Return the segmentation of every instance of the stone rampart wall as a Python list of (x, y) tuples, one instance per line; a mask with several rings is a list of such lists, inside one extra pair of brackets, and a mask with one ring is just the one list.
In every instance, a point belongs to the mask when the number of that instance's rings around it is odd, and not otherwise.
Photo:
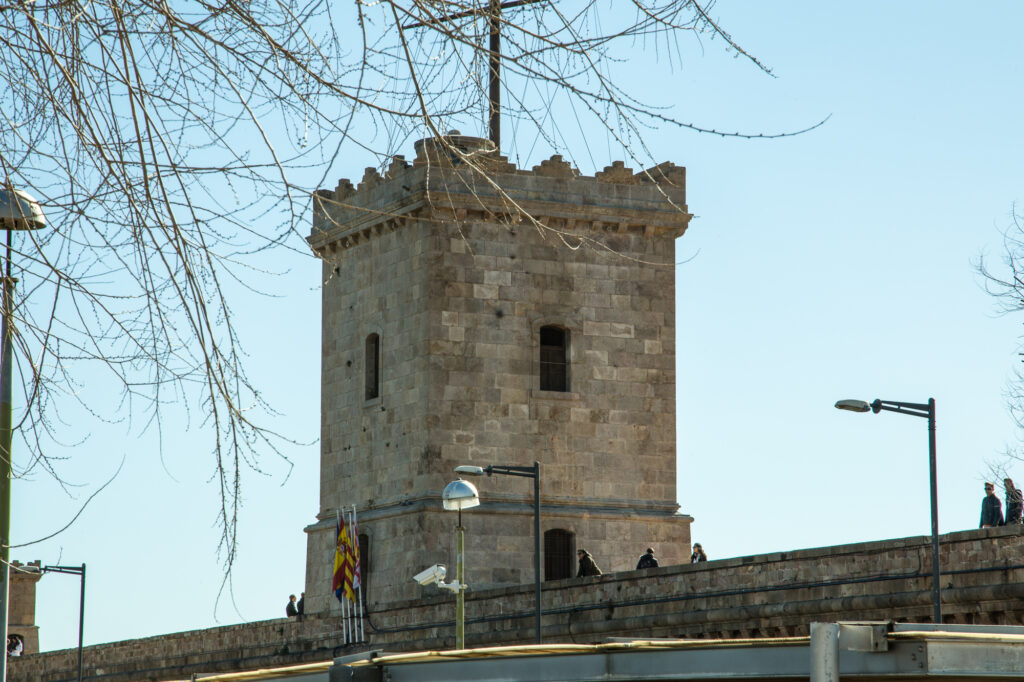
[[(609, 637), (747, 637), (806, 634), (810, 621), (887, 620), (922, 622), (931, 621), (930, 546), (927, 536), (901, 539), (761, 555), (546, 583), (544, 587), (544, 637), (547, 642), (593, 643)], [(192, 672), (219, 672), (324, 660), (358, 649), (374, 648), (392, 651), (452, 647), (454, 598), (424, 587), (424, 598), (371, 613), (367, 625), (368, 646), (341, 647), (340, 623), (334, 618), (307, 617), (303, 622), (281, 619), (87, 647), (85, 653), (86, 679), (111, 681), (187, 679)], [(1024, 526), (951, 533), (942, 538), (941, 556), (944, 620), (948, 623), (1024, 624)], [(533, 641), (532, 585), (468, 593), (467, 602), (467, 641), (472, 647)], [(13, 682), (74, 680), (75, 650), (41, 653), (12, 662), (8, 678)]]

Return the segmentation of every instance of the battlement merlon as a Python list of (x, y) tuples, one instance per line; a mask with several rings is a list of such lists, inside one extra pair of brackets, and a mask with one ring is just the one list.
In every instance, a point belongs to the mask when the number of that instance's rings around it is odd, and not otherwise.
[[(384, 175), (369, 167), (357, 188), (344, 178), (334, 190), (318, 190), (314, 196), (313, 230), (307, 241), (316, 252), (326, 247), (343, 248), (383, 225), (426, 216), (461, 220), (494, 219), (522, 223), (527, 215), (541, 223), (569, 231), (606, 232), (641, 230), (646, 234), (657, 233), (675, 238), (683, 235), (691, 218), (685, 202), (685, 169), (669, 162), (636, 173), (619, 160), (592, 176), (583, 176), (558, 154), (527, 171), (519, 169), (494, 152), (474, 152), (466, 162), (463, 157), (438, 157), (437, 152), (421, 140), (417, 144), (418, 157), (412, 165), (396, 155)], [(479, 139), (459, 137), (458, 142)]]
[(42, 566), (40, 560), (31, 561), (27, 564), (23, 564), (17, 560), (12, 560), (10, 565), (11, 569), (10, 573), (11, 579), (24, 580), (34, 582), (38, 582), (42, 575)]

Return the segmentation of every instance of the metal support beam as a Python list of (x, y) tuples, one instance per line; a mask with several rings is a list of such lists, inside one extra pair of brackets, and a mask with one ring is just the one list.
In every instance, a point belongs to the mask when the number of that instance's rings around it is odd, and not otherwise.
[(810, 623), (810, 682), (839, 682), (839, 633), (840, 627), (838, 623)]

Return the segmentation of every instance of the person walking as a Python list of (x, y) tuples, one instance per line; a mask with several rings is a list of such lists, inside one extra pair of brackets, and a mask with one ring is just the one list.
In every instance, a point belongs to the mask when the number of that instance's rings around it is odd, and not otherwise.
[(580, 549), (576, 552), (580, 563), (576, 577), (593, 576), (597, 576), (602, 574), (602, 572), (589, 552), (584, 549)]
[(636, 568), (636, 570), (655, 568), (659, 567), (659, 562), (655, 557), (653, 548), (649, 547), (643, 555), (639, 559)]
[(986, 482), (984, 486), (986, 495), (983, 499), (980, 521), (980, 528), (994, 527), (1003, 525), (1004, 522), (1001, 502), (994, 492), (994, 484), (990, 482)]
[(693, 551), (690, 558), (691, 563), (705, 562), (708, 560), (706, 555), (700, 543), (693, 543)]
[(1024, 515), (1024, 497), (1021, 490), (1016, 488), (1011, 478), (1005, 478), (1004, 483), (1006, 507), (1005, 525), (1016, 525), (1022, 523), (1022, 515)]

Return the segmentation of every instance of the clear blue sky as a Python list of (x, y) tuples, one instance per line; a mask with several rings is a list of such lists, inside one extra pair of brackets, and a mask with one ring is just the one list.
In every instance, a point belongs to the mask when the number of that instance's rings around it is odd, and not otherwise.
[[(774, 141), (743, 141), (666, 128), (646, 133), (656, 158), (687, 166), (691, 230), (677, 243), (678, 473), (680, 510), (695, 516), (694, 535), (713, 558), (928, 533), (927, 433), (924, 420), (891, 414), (859, 415), (832, 409), (837, 398), (937, 400), (940, 530), (976, 527), (986, 463), (1019, 438), (1003, 404), (1024, 318), (998, 317), (973, 268), (980, 254), (997, 256), (1012, 203), (1024, 199), (1024, 139), (1019, 122), (1024, 103), (1017, 72), (1024, 60), (1024, 6), (1008, 1), (964, 7), (953, 3), (721, 2), (713, 11), (740, 44), (772, 68), (776, 79), (723, 51), (721, 42), (681, 38), (682, 63), (654, 62), (655, 50), (622, 45), (620, 74), (643, 100), (670, 107), (676, 116), (705, 126), (758, 133), (798, 129), (830, 115), (828, 123), (807, 135)], [(279, 281), (280, 295), (240, 311), (252, 372), (288, 433), (311, 444), (287, 449), (294, 467), (267, 457), (263, 475), (248, 475), (233, 590), (213, 613), (221, 575), (217, 556), (216, 491), (201, 423), (173, 417), (162, 457), (154, 435), (137, 438), (137, 425), (118, 424), (98, 431), (63, 468), (66, 478), (83, 485), (67, 494), (43, 476), (15, 483), (13, 532), (15, 544), (53, 533), (125, 459), (122, 472), (69, 530), (51, 540), (11, 552), (19, 560), (88, 565), (86, 644), (282, 616), (287, 594), (304, 589), (305, 527), (318, 511), (320, 313), (318, 263), (280, 250), (273, 264), (290, 272)], [(78, 580), (49, 574), (38, 585), (37, 614), (43, 650), (75, 646)], [(595, 129), (585, 129), (590, 151), (575, 156), (587, 175), (625, 155)], [(551, 153), (530, 138), (509, 149), (521, 167), (537, 163)], [(370, 160), (348, 155), (328, 176), (358, 178)]]

